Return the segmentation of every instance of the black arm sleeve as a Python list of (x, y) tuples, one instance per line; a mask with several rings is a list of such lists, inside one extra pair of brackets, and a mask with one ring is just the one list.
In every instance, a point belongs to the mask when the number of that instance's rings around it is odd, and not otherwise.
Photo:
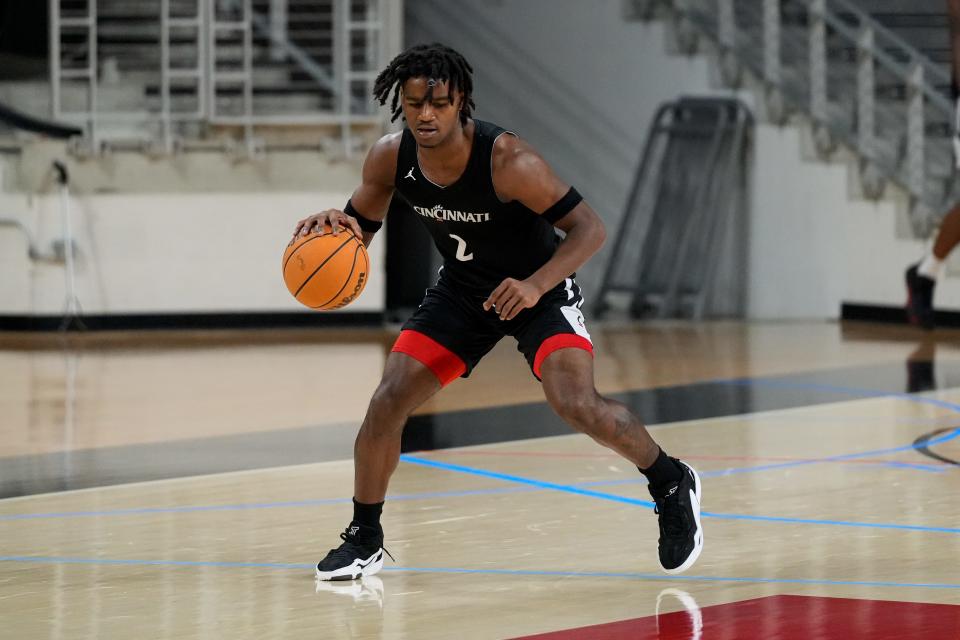
[(352, 203), (349, 199), (344, 208), (344, 213), (353, 217), (356, 219), (362, 231), (370, 233), (376, 233), (382, 226), (383, 222), (366, 218), (353, 207)]
[(571, 186), (567, 193), (557, 202), (541, 214), (544, 219), (550, 223), (554, 224), (571, 211), (577, 205), (584, 199), (582, 197), (575, 188)]

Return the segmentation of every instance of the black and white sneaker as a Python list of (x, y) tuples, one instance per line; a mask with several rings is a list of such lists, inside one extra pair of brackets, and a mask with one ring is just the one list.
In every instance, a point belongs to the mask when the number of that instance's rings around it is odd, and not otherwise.
[(700, 520), (701, 484), (699, 477), (693, 468), (679, 460), (673, 459), (682, 469), (684, 473), (681, 480), (663, 487), (659, 492), (654, 492), (653, 487), (648, 488), (656, 504), (655, 511), (659, 516), (659, 559), (662, 569), (669, 574), (678, 574), (692, 566), (698, 558), (703, 548), (704, 538)]
[(324, 559), (319, 562), (316, 569), (316, 579), (322, 581), (355, 580), (364, 576), (371, 576), (379, 572), (383, 565), (384, 553), (390, 554), (383, 547), (383, 536), (382, 531), (353, 523), (339, 536), (344, 542), (336, 549), (330, 550)]

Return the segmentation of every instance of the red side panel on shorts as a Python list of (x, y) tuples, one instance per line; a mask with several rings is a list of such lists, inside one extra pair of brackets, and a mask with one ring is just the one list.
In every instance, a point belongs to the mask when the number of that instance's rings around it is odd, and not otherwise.
[(426, 366), (436, 375), (442, 386), (445, 386), (463, 374), (466, 370), (466, 365), (458, 356), (428, 336), (420, 332), (408, 329), (403, 330), (392, 348), (392, 351), (407, 354)]
[(555, 334), (548, 338), (541, 344), (536, 353), (534, 363), (533, 372), (540, 379), (540, 368), (545, 358), (555, 351), (564, 348), (579, 348), (588, 351), (592, 356), (593, 352), (593, 345), (589, 340), (579, 335), (571, 333)]

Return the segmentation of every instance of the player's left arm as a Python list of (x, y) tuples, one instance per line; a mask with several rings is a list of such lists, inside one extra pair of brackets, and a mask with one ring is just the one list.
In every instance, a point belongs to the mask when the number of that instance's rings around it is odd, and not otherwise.
[(528, 144), (513, 135), (502, 135), (494, 146), (493, 169), (493, 183), (498, 196), (505, 201), (518, 201), (533, 211), (542, 214), (562, 214), (552, 223), (566, 234), (554, 255), (539, 269), (525, 280), (507, 278), (492, 292), (484, 304), (485, 309), (496, 308), (501, 319), (508, 320), (516, 316), (522, 309), (534, 306), (542, 296), (582, 266), (603, 244), (606, 234), (603, 222), (593, 209), (582, 199), (566, 212), (564, 202), (571, 202), (570, 187), (558, 178), (544, 159)]

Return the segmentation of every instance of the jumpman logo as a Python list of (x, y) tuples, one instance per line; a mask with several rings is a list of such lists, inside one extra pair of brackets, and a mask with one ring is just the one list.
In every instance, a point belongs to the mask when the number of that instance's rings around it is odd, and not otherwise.
[(408, 173), (404, 177), (405, 179), (408, 178), (415, 181), (416, 179), (414, 175), (413, 176), (414, 169), (415, 168), (411, 167)]

